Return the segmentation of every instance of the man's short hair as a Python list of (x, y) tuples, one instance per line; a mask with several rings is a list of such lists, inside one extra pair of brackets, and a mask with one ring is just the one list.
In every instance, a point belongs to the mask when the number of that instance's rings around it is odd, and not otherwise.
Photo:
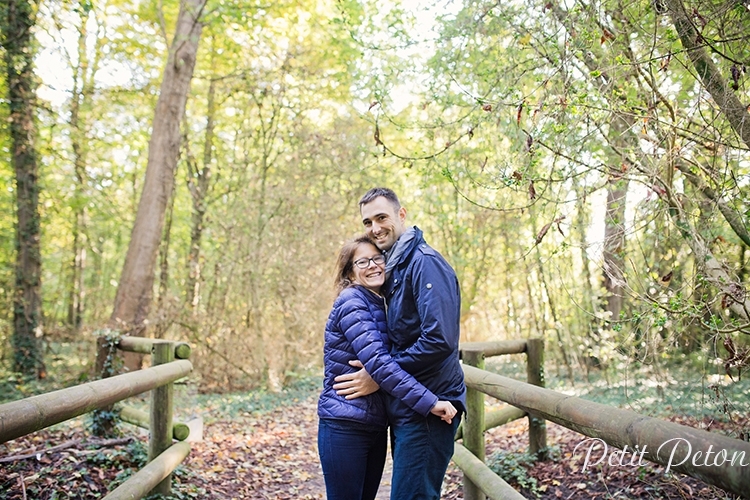
[(360, 210), (364, 204), (365, 205), (373, 201), (379, 197), (384, 197), (393, 205), (396, 211), (400, 210), (401, 205), (397, 196), (393, 190), (383, 187), (377, 187), (371, 189), (360, 198), (359, 204)]

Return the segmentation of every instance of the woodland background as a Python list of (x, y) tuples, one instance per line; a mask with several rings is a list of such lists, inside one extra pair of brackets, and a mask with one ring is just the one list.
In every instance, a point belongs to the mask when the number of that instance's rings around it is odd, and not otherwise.
[(356, 201), (371, 186), (393, 187), (408, 210), (408, 218), (455, 267), (462, 286), (462, 341), (497, 340), (536, 336), (546, 339), (547, 369), (568, 377), (597, 367), (615, 381), (644, 366), (667, 384), (673, 364), (689, 365), (694, 384), (733, 383), (750, 361), (748, 280), (750, 236), (750, 3), (746, 0), (389, 1), (59, 0), (5, 0), (0, 8), (4, 67), (0, 82), (0, 352), (7, 373), (36, 378), (46, 375), (45, 362), (59, 343), (76, 343), (84, 377), (94, 374), (95, 338), (108, 329), (188, 341), (201, 391), (230, 392), (264, 386), (273, 391), (321, 365), (322, 331), (333, 297), (334, 256), (343, 242), (362, 230)]

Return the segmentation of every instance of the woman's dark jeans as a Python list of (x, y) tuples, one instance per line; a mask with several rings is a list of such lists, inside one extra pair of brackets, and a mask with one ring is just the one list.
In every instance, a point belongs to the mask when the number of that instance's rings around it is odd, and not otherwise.
[(318, 448), (325, 481), (328, 500), (374, 500), (382, 477), (387, 450), (387, 433), (386, 428), (375, 427), (351, 421), (328, 419), (320, 419), (318, 433)]

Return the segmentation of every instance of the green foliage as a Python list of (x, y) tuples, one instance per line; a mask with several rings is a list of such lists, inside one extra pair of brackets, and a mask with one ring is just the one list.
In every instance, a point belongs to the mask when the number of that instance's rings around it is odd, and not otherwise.
[(88, 461), (103, 468), (114, 469), (118, 471), (114, 480), (109, 487), (110, 491), (117, 487), (145, 466), (148, 462), (148, 445), (142, 441), (135, 439), (122, 449), (116, 449), (112, 451), (98, 453), (89, 457)]
[(119, 411), (115, 409), (110, 410), (106, 409), (96, 409), (87, 415), (87, 426), (90, 432), (96, 436), (103, 436), (112, 437), (121, 435), (121, 431), (118, 426), (119, 418)]
[(535, 463), (535, 458), (527, 453), (515, 452), (509, 452), (504, 450), (500, 450), (491, 454), (485, 461), (489, 468), (504, 480), (513, 486), (527, 491), (536, 497), (539, 497), (538, 484), (537, 479), (528, 474), (528, 469)]
[[(95, 455), (87, 460), (103, 468), (115, 469), (119, 471), (115, 479), (109, 486), (109, 491), (113, 490), (123, 483), (148, 464), (148, 449), (146, 444), (138, 440), (134, 440), (126, 448), (110, 453), (100, 453)], [(197, 473), (180, 463), (175, 469), (172, 474), (173, 487), (170, 496), (155, 494), (146, 496), (143, 500), (162, 500), (167, 499), (185, 500), (205, 498), (206, 492), (204, 488), (196, 486), (193, 479)]]
[(90, 367), (88, 363), (93, 352), (88, 343), (46, 343), (45, 348), (45, 362), (47, 369), (47, 377), (41, 380), (10, 371), (6, 363), (0, 363), (0, 404), (21, 399), (39, 394), (72, 386), (88, 381)]
[(122, 335), (118, 330), (104, 328), (93, 332), (92, 336), (97, 339), (96, 346), (106, 352), (103, 362), (102, 373), (96, 374), (102, 378), (110, 377), (120, 372), (122, 360), (118, 353), (117, 346)]
[[(104, 357), (102, 372), (99, 376), (104, 378), (118, 374), (122, 361), (118, 354), (116, 346), (121, 336), (119, 331), (108, 329), (104, 329), (94, 332), (94, 337), (98, 339), (97, 346), (107, 353)], [(95, 409), (90, 413), (89, 428), (92, 433), (97, 436), (116, 436), (120, 434), (118, 427), (118, 420), (119, 412), (111, 406), (107, 408)]]
[(0, 403), (10, 402), (43, 392), (48, 385), (48, 381), (40, 381), (35, 377), (29, 377), (22, 374), (10, 372), (4, 369), (0, 369)]
[[(21, 332), (14, 332), (12, 339), (13, 360), (14, 370), (26, 377), (34, 377), (38, 378), (38, 367), (43, 365), (43, 357), (41, 351), (41, 342), (32, 335)], [(16, 314), (23, 314), (24, 309), (20, 309)]]

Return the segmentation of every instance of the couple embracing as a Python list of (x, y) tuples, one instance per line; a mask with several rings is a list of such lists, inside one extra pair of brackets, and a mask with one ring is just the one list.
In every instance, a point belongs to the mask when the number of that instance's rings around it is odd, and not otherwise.
[(466, 390), (458, 355), (460, 308), (460, 290), (455, 272), (440, 254), (424, 242), (421, 229), (406, 226), (406, 213), (393, 190), (374, 187), (361, 198), (359, 207), (366, 234), (345, 244), (338, 256), (336, 282), (338, 294), (326, 324), (324, 350), (324, 386), (318, 405), (319, 424), (318, 447), (325, 480), (328, 500), (371, 500), (376, 497), (387, 453), (387, 429), (389, 425), (393, 463), (391, 500), (438, 500), (443, 479), (454, 449), (454, 437), (464, 411)]

